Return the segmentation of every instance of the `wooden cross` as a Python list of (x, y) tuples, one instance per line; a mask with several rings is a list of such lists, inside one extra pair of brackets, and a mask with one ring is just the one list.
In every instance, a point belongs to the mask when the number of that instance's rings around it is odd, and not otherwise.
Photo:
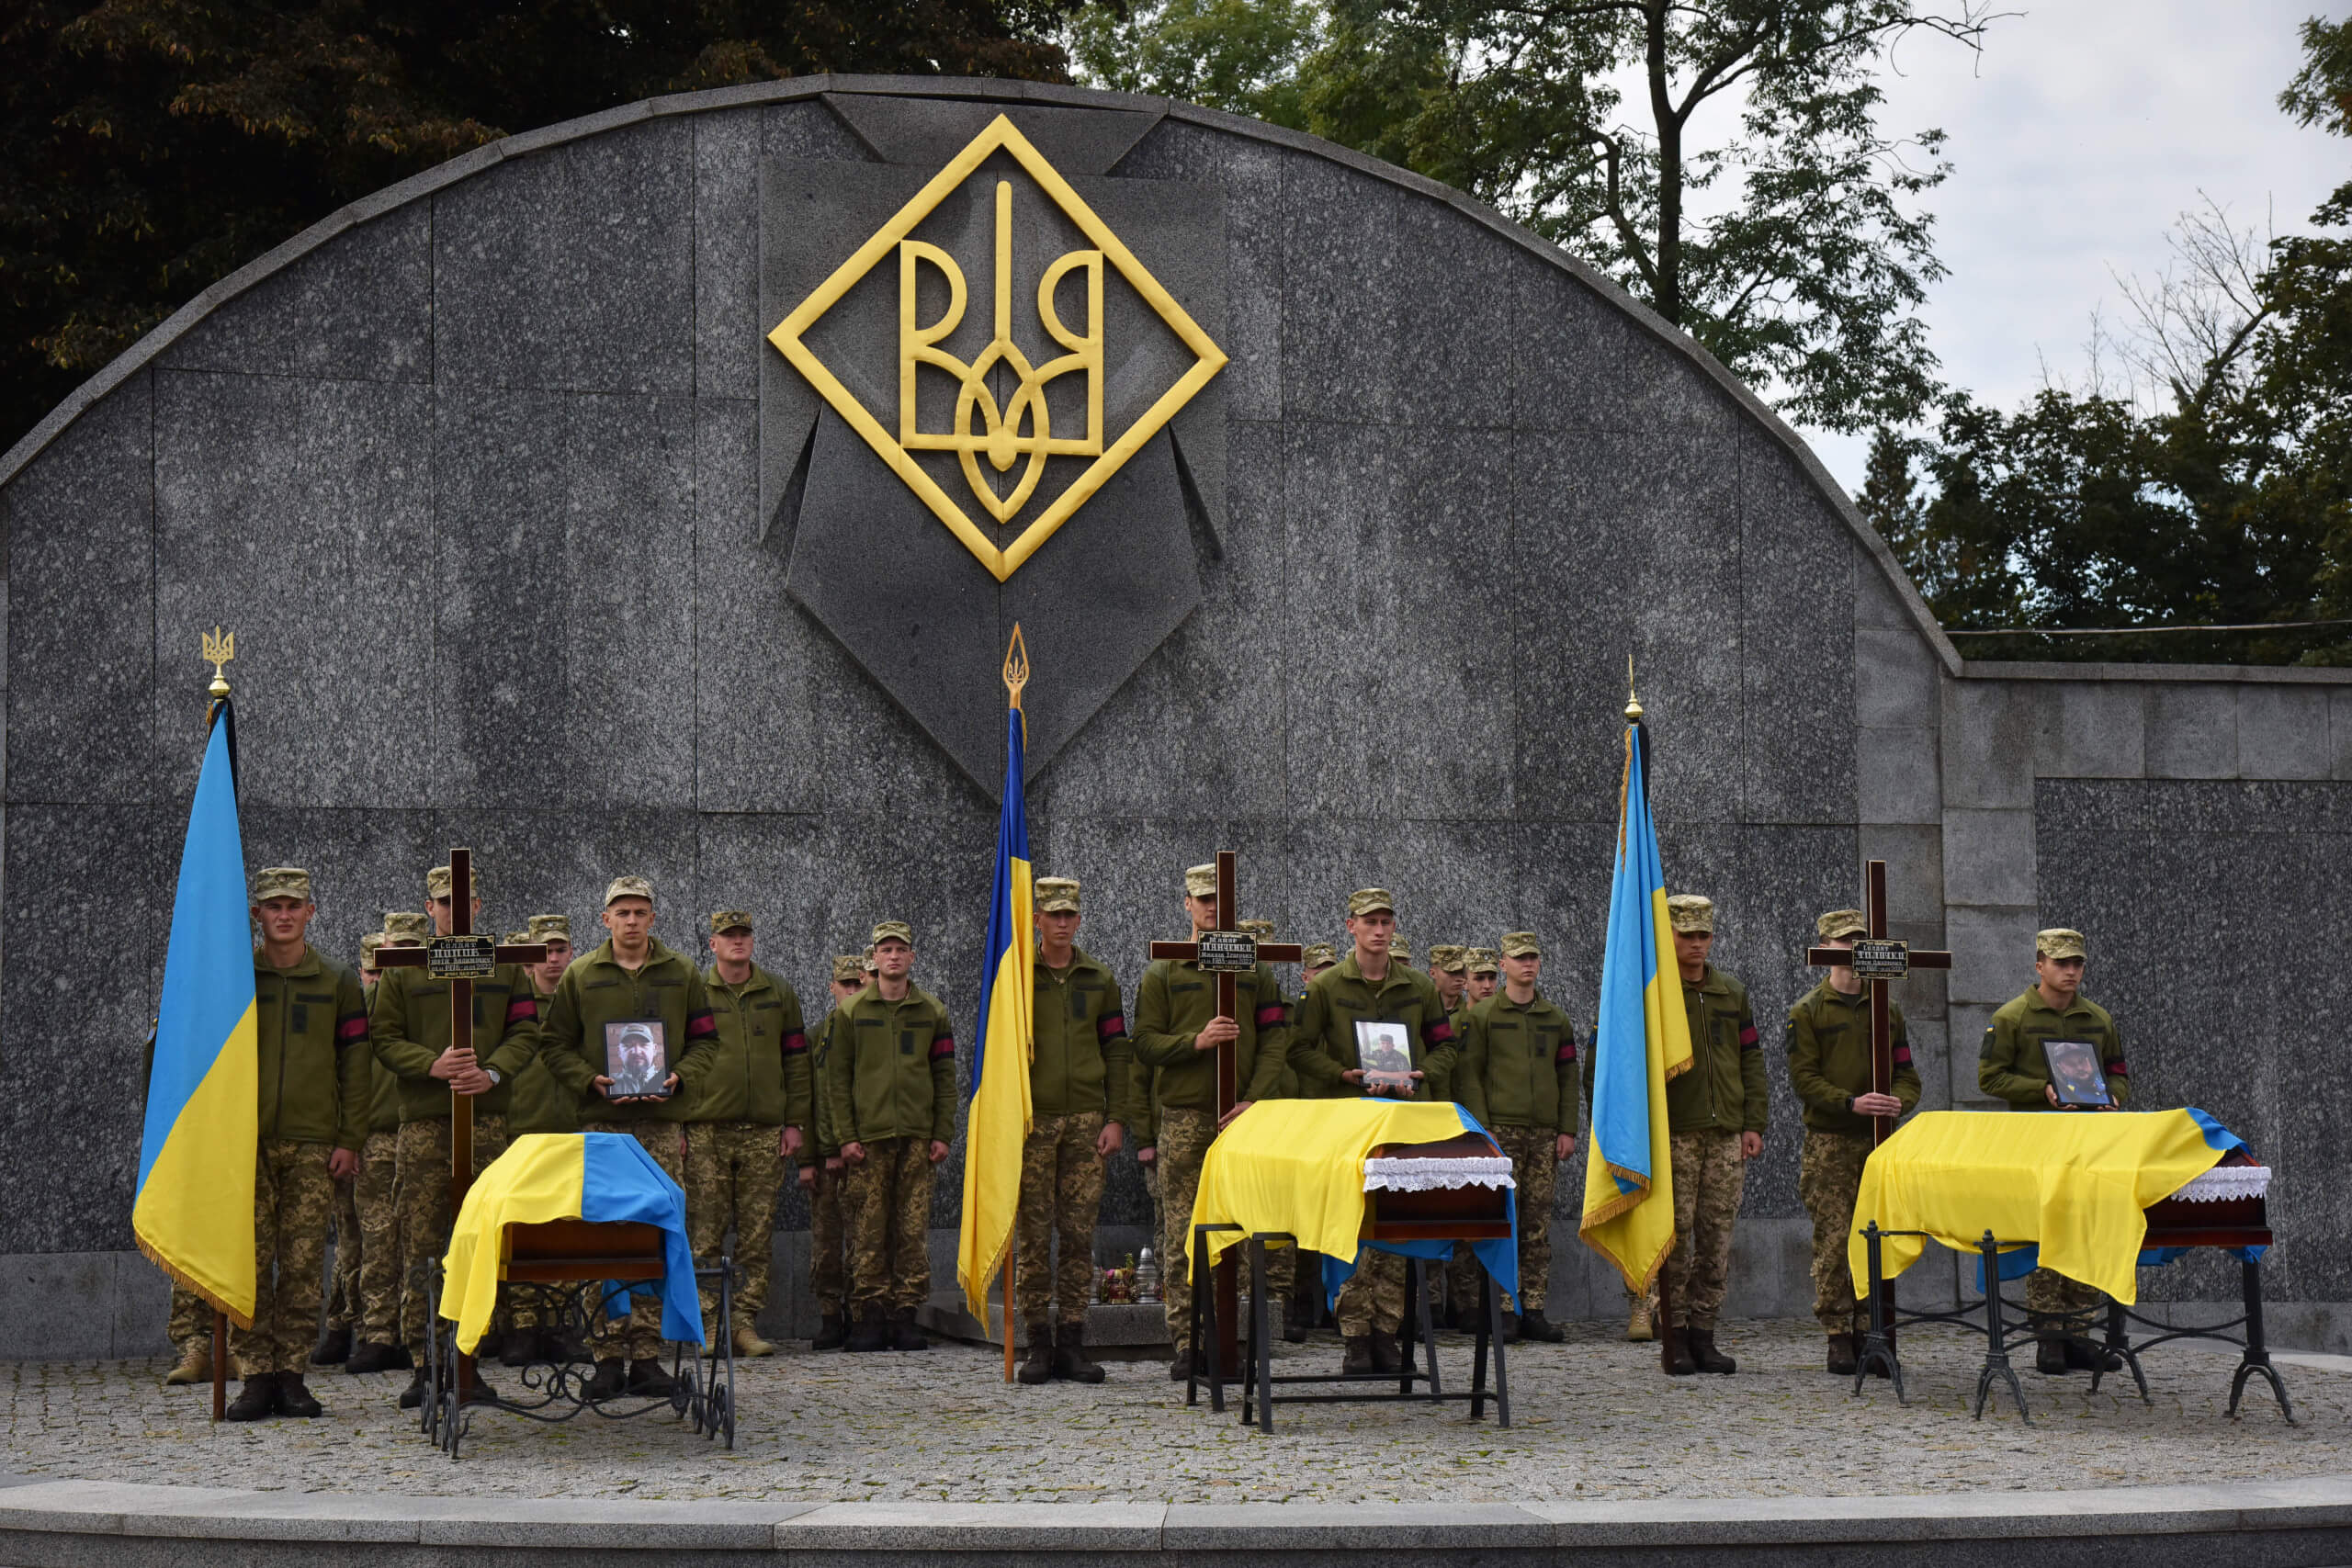
[[(1889, 987), (1913, 968), (1948, 970), (1952, 964), (1950, 952), (1914, 949), (1886, 937), (1887, 902), (1885, 862), (1875, 859), (1868, 863), (1865, 916), (1867, 936), (1853, 948), (1814, 947), (1807, 950), (1807, 964), (1815, 967), (1853, 967), (1870, 991), (1871, 1091), (1878, 1094), (1893, 1094), (1894, 1071)], [(1871, 1144), (1874, 1150), (1894, 1129), (1894, 1116), (1871, 1117)]]
[[(546, 961), (546, 944), (502, 944), (470, 931), (471, 909), (470, 849), (459, 847), (450, 850), (450, 934), (432, 938), (424, 947), (381, 946), (378, 951), (379, 967), (425, 967), (431, 976), (449, 977), (450, 1047), (469, 1053), (473, 1047), (474, 981), (488, 977), (496, 964), (535, 964)], [(454, 1219), (473, 1179), (473, 1098), (451, 1089), (451, 1146), (450, 1206)]]

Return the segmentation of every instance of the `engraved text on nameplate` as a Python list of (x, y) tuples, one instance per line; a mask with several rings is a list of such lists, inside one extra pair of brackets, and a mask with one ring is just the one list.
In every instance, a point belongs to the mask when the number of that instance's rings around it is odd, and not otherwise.
[(1907, 976), (1909, 966), (1907, 943), (1898, 940), (1863, 938), (1854, 942), (1852, 967), (1860, 979), (1899, 980)]
[(1197, 939), (1198, 964), (1204, 970), (1211, 972), (1248, 972), (1255, 969), (1257, 963), (1257, 939), (1251, 933), (1233, 931), (1209, 931), (1201, 933)]
[(455, 936), (435, 936), (428, 942), (427, 973), (435, 978), (476, 980), (491, 978), (494, 972), (495, 939), (488, 934)]

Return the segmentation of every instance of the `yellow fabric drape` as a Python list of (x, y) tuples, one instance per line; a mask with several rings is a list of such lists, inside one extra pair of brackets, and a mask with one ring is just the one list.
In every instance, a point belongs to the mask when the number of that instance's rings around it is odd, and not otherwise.
[(1369, 1149), (1384, 1144), (1431, 1144), (1460, 1136), (1467, 1130), (1461, 1111), (1452, 1104), (1364, 1099), (1258, 1100), (1214, 1141), (1204, 1160), (1193, 1213), (1193, 1224), (1236, 1224), (1240, 1231), (1215, 1233), (1211, 1240), (1212, 1258), (1254, 1232), (1286, 1232), (1295, 1236), (1299, 1247), (1346, 1261), (1356, 1258), (1364, 1207), (1363, 1164)]
[[(2147, 1112), (1996, 1113), (1944, 1111), (1918, 1114), (1872, 1154), (1863, 1171), (1849, 1258), (1858, 1281), (1868, 1278), (1868, 1254), (1860, 1227), (1874, 1219), (1882, 1230), (1920, 1230), (1953, 1249), (1976, 1253), (1986, 1229), (2000, 1242), (2040, 1245), (2040, 1264), (2128, 1303), (2136, 1302), (2136, 1261), (2146, 1230), (2143, 1211), (2214, 1166), (2222, 1156), (2188, 1111)], [(1883, 1271), (1890, 1279), (1905, 1271), (1925, 1250), (1919, 1236), (1889, 1236), (1883, 1242)]]
[(465, 1196), (444, 1261), (444, 1283), (438, 1315), (456, 1322), (459, 1350), (470, 1355), (490, 1324), (507, 1258), (506, 1226), (581, 1217), (584, 1166), (582, 1134), (526, 1134), (514, 1140), (504, 1154), (481, 1172)]

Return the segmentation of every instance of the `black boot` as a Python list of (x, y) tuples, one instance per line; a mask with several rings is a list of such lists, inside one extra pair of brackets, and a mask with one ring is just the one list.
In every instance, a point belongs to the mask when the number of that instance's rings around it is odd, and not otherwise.
[(1517, 1334), (1520, 1338), (1547, 1343), (1562, 1343), (1566, 1337), (1564, 1329), (1549, 1323), (1542, 1309), (1531, 1307), (1520, 1315), (1517, 1324)]
[(353, 1337), (349, 1327), (327, 1329), (308, 1359), (311, 1365), (340, 1365), (345, 1363), (352, 1351)]
[(1659, 1330), (1665, 1340), (1665, 1370), (1670, 1376), (1684, 1376), (1695, 1374), (1699, 1370), (1692, 1354), (1690, 1329), (1662, 1325)]
[(929, 1341), (915, 1322), (915, 1308), (902, 1307), (895, 1310), (890, 1315), (888, 1329), (888, 1348), (895, 1351), (927, 1351), (930, 1348)]
[(1502, 1325), (1501, 1342), (1506, 1345), (1515, 1345), (1521, 1342), (1521, 1335), (1519, 1315), (1505, 1310), (1501, 1314)]
[(849, 1330), (845, 1316), (839, 1314), (825, 1314), (820, 1316), (820, 1327), (812, 1342), (812, 1349), (819, 1351), (840, 1350), (848, 1343)]
[(1373, 1369), (1377, 1373), (1396, 1373), (1402, 1371), (1404, 1363), (1397, 1336), (1394, 1333), (1374, 1329), (1369, 1337)]
[(2124, 1364), (2121, 1357), (2097, 1342), (2079, 1337), (2068, 1336), (2064, 1340), (2063, 1354), (2068, 1370), (2098, 1371), (2112, 1372), (2122, 1370)]
[(1195, 1375), (1197, 1370), (1193, 1352), (1188, 1348), (1179, 1348), (1172, 1358), (1169, 1373), (1170, 1381), (1181, 1382), (1186, 1382)]
[(1091, 1384), (1102, 1383), (1106, 1378), (1105, 1369), (1084, 1355), (1084, 1325), (1081, 1322), (1061, 1324), (1055, 1335), (1052, 1375), (1058, 1379)]
[(510, 1368), (521, 1368), (537, 1361), (553, 1359), (542, 1343), (547, 1337), (538, 1330), (530, 1328), (516, 1328), (509, 1331), (503, 1339), (499, 1359), (502, 1364)]
[(862, 1309), (857, 1325), (848, 1337), (846, 1348), (852, 1353), (878, 1352), (889, 1349), (890, 1337), (882, 1310), (876, 1306)]
[(1847, 1334), (1832, 1334), (1827, 1337), (1826, 1369), (1828, 1374), (1851, 1377), (1857, 1370), (1858, 1355), (1854, 1335)]
[(277, 1411), (277, 1379), (275, 1374), (262, 1373), (245, 1378), (238, 1395), (227, 1404), (223, 1417), (229, 1421), (249, 1422), (266, 1418)]
[(1310, 1292), (1301, 1290), (1291, 1297), (1286, 1305), (1283, 1332), (1283, 1340), (1290, 1343), (1305, 1343), (1313, 1324), (1313, 1300)]
[(1341, 1371), (1343, 1375), (1367, 1375), (1375, 1371), (1372, 1335), (1345, 1337)]
[(471, 1353), (478, 1361), (486, 1362), (495, 1361), (503, 1355), (508, 1337), (503, 1331), (492, 1330), (483, 1333)]
[(1736, 1363), (1735, 1359), (1724, 1353), (1716, 1347), (1713, 1329), (1693, 1326), (1688, 1332), (1688, 1342), (1690, 1357), (1699, 1371), (1727, 1375), (1736, 1371)]
[(356, 1375), (378, 1372), (401, 1369), (400, 1356), (393, 1347), (378, 1342), (363, 1341), (356, 1346), (343, 1364), (346, 1373)]
[(628, 1369), (628, 1393), (632, 1395), (661, 1399), (672, 1398), (678, 1385), (659, 1359), (642, 1359), (630, 1361)]
[(628, 1390), (628, 1369), (624, 1359), (618, 1356), (598, 1359), (595, 1371), (583, 1391), (585, 1399), (592, 1403), (614, 1400), (622, 1396)]
[(480, 1363), (477, 1362), (473, 1375), (463, 1394), (461, 1403), (470, 1404), (485, 1403), (497, 1398), (496, 1390), (480, 1374)]
[(279, 1374), (277, 1385), (277, 1408), (279, 1414), (289, 1416), (304, 1418), (317, 1417), (322, 1415), (322, 1406), (308, 1390), (303, 1377), (299, 1374)]
[(1032, 1322), (1026, 1325), (1026, 1355), (1016, 1375), (1019, 1382), (1029, 1385), (1042, 1384), (1054, 1375), (1057, 1358), (1057, 1348), (1050, 1325), (1043, 1322)]
[(428, 1386), (426, 1370), (421, 1365), (415, 1368), (412, 1381), (399, 1396), (397, 1403), (400, 1409), (408, 1410), (419, 1408), (423, 1404)]

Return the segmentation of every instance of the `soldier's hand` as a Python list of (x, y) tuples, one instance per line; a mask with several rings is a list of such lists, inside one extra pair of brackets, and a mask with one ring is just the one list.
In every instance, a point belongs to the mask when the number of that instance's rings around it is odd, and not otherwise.
[(1365, 1075), (1361, 1067), (1345, 1069), (1340, 1076), (1343, 1081), (1359, 1088), (1363, 1086)]
[(609, 1100), (614, 1100), (611, 1091), (614, 1086), (614, 1081), (609, 1076), (597, 1076), (591, 1081), (599, 1095)]
[(1156, 1146), (1149, 1145), (1138, 1146), (1136, 1155), (1138, 1164), (1147, 1167), (1153, 1165), (1156, 1160)]
[(1559, 1134), (1555, 1143), (1555, 1163), (1564, 1163), (1572, 1157), (1575, 1152), (1577, 1141), (1573, 1134)]
[(802, 1188), (813, 1190), (816, 1179), (816, 1168), (813, 1165), (804, 1164), (797, 1168), (797, 1181)]
[(2060, 1107), (2060, 1101), (2054, 1085), (2044, 1083), (2044, 1093), (2047, 1102), (2053, 1107)]
[(1857, 1114), (1874, 1117), (1901, 1115), (1902, 1111), (1901, 1101), (1895, 1095), (1871, 1092), (1854, 1096), (1853, 1108)]
[(1761, 1134), (1754, 1132), (1742, 1132), (1740, 1142), (1741, 1152), (1743, 1159), (1751, 1159), (1758, 1156), (1762, 1151), (1763, 1142)]
[(1106, 1122), (1096, 1140), (1096, 1148), (1099, 1158), (1106, 1159), (1124, 1146), (1124, 1130), (1121, 1124), (1115, 1122)]
[(843, 1144), (841, 1150), (841, 1158), (848, 1165), (862, 1165), (865, 1158), (865, 1152), (861, 1142), (850, 1141)]
[(928, 1156), (930, 1163), (935, 1165), (944, 1160), (949, 1151), (949, 1146), (946, 1143), (937, 1140), (931, 1140)]
[(1237, 1100), (1233, 1107), (1219, 1119), (1218, 1131), (1222, 1131), (1255, 1102), (1248, 1100)]
[(336, 1147), (330, 1153), (328, 1168), (331, 1178), (336, 1180), (349, 1180), (359, 1169), (359, 1158), (356, 1151), (345, 1148)]
[(787, 1158), (796, 1156), (804, 1146), (805, 1141), (800, 1128), (796, 1125), (786, 1125), (782, 1131), (779, 1145), (781, 1155)]
[[(666, 1095), (673, 1095), (677, 1092), (682, 1081), (678, 1074), (674, 1071), (668, 1074), (664, 1081), (664, 1090)], [(649, 1096), (649, 1099), (659, 1098)]]
[(1237, 1042), (1238, 1035), (1238, 1021), (1232, 1019), (1217, 1018), (1210, 1021), (1195, 1036), (1194, 1048), (1198, 1051), (1213, 1050), (1221, 1045)]
[(845, 1164), (842, 1156), (837, 1155), (825, 1160), (825, 1168), (830, 1174), (840, 1175), (844, 1171)]
[(430, 1076), (447, 1081), (454, 1081), (459, 1075), (475, 1070), (477, 1066), (473, 1051), (461, 1050), (453, 1046), (446, 1050), (437, 1057), (429, 1069)]
[(482, 1070), (475, 1067), (450, 1078), (450, 1086), (455, 1092), (470, 1097), (485, 1093), (496, 1086), (493, 1080)]

